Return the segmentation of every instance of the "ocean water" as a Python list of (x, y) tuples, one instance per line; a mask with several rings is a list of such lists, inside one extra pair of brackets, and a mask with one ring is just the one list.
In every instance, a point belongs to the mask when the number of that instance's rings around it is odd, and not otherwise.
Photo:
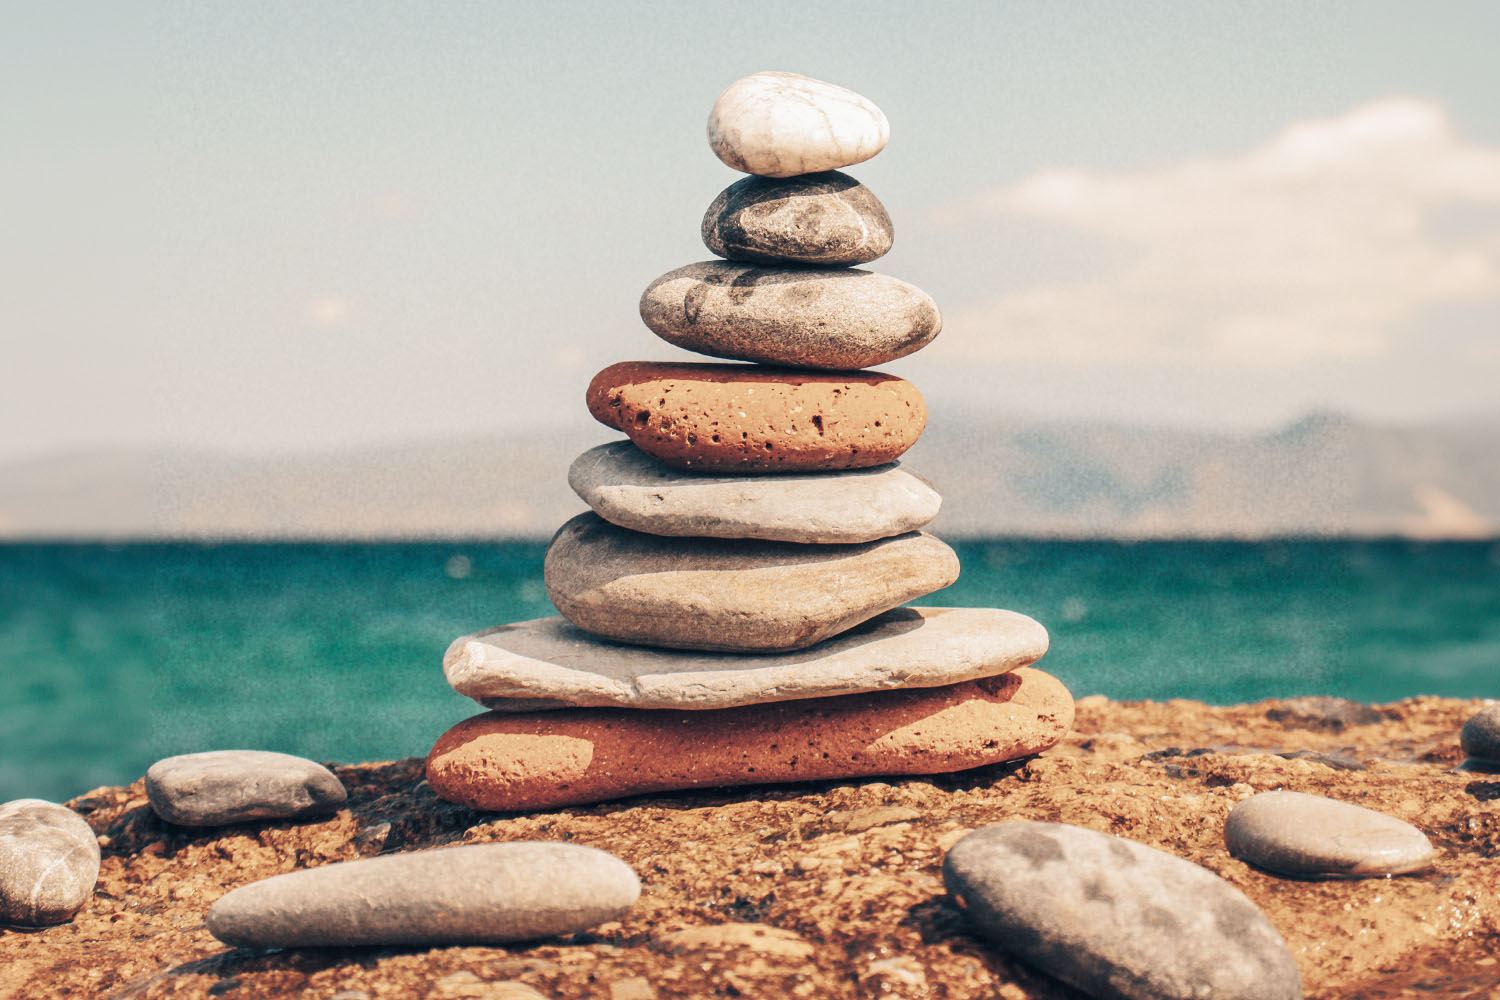
[[(128, 783), (161, 756), (214, 748), (263, 747), (335, 762), (422, 755), (446, 728), (479, 709), (447, 688), (439, 661), (453, 637), (484, 627), (553, 613), (542, 588), (540, 543), (446, 542), (367, 544), (0, 544), (0, 801), (27, 795), (61, 800), (102, 784)], [(957, 584), (918, 603), (1005, 607), (1034, 616), (1050, 629), (1053, 647), (1042, 664), (1079, 696), (1099, 692), (1120, 699), (1186, 697), (1222, 704), (1319, 692), (1378, 702), (1419, 694), (1500, 698), (1500, 543), (1419, 543), (1403, 541), (1176, 542), (1137, 543), (994, 540), (957, 543), (964, 571)]]

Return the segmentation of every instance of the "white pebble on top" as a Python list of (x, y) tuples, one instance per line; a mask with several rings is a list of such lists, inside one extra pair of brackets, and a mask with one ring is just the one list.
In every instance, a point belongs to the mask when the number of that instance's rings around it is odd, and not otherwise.
[(708, 140), (716, 156), (732, 168), (748, 173), (780, 178), (836, 169), (867, 160), (881, 151), (889, 140), (889, 123), (877, 105), (848, 89), (797, 74), (782, 72), (759, 72), (733, 82), (716, 100), (708, 120)]

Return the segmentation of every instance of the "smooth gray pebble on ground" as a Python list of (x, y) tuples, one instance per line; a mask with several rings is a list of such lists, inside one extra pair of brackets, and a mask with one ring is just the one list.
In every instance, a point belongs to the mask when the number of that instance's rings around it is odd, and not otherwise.
[(280, 875), (233, 890), (214, 904), (207, 917), (208, 930), (226, 945), (248, 947), (492, 944), (536, 939), (577, 932), (622, 916), (638, 898), (641, 882), (624, 862), (604, 851), (573, 844), (526, 841), (451, 847), (333, 864)]
[(1418, 871), (1431, 865), (1435, 852), (1426, 835), (1410, 824), (1380, 812), (1330, 798), (1291, 791), (1279, 790), (1256, 794), (1234, 806), (1225, 825), (1225, 841), (1230, 853), (1253, 865), (1276, 873), (1307, 877), (1338, 878), (1378, 877)]
[(983, 827), (956, 843), (944, 859), (944, 882), (973, 925), (993, 943), (1038, 968), (1097, 997), (1169, 1000), (1212, 997), (1216, 1000), (1291, 1000), (1302, 996), (1299, 971), (1282, 937), (1256, 906), (1229, 883), (1205, 868), (1133, 841), (1065, 824), (1022, 821)]
[(1461, 748), (1473, 760), (1491, 767), (1500, 766), (1500, 703), (1481, 708), (1463, 726), (1460, 739)]
[(151, 808), (164, 820), (178, 825), (196, 827), (216, 826), (257, 820), (300, 818), (336, 812), (346, 801), (346, 790), (334, 774), (318, 763), (288, 754), (254, 750), (222, 750), (174, 756), (156, 762), (147, 771), (145, 785)]
[(101, 854), (95, 834), (83, 818), (65, 806), (37, 799), (18, 799), (0, 805), (0, 922), (26, 926), (45, 926), (68, 921), (91, 896), (98, 878)]

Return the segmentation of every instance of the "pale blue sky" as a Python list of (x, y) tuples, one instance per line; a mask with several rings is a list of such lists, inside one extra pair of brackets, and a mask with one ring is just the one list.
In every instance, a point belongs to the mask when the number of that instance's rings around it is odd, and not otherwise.
[[(761, 69), (788, 69), (846, 85), (878, 102), (893, 124), (888, 150), (851, 170), (885, 202), (897, 225), (896, 250), (871, 266), (921, 285), (943, 306), (949, 324), (930, 350), (887, 367), (920, 386), (934, 412), (984, 407), (1018, 415), (1264, 427), (1323, 406), (1386, 422), (1433, 421), (1500, 409), (1500, 203), (1499, 6), (1493, 4), (907, 3), (8, 4), (0, 47), (0, 340), (0, 460), (115, 445), (290, 451), (590, 421), (580, 401), (589, 375), (616, 360), (682, 356), (647, 332), (635, 313), (640, 290), (659, 273), (708, 256), (696, 235), (703, 208), (736, 175), (710, 154), (702, 133), (712, 99), (734, 78)], [(1050, 199), (1057, 171), (1082, 171), (1064, 203)], [(1265, 163), (1283, 172), (1264, 190)], [(1117, 200), (1141, 210), (1108, 215)]]

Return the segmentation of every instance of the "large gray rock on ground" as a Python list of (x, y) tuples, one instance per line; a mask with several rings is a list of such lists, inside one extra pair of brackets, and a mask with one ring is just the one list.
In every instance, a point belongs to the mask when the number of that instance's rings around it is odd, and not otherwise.
[(1463, 751), (1473, 760), (1488, 767), (1500, 767), (1500, 704), (1485, 706), (1468, 719), (1462, 729), (1460, 740)]
[(293, 755), (259, 750), (219, 750), (175, 756), (158, 761), (147, 770), (145, 785), (151, 808), (166, 822), (193, 827), (215, 826), (257, 820), (311, 817), (336, 812), (346, 801), (346, 791), (335, 775), (320, 764)]
[(206, 921), (209, 931), (223, 943), (243, 947), (500, 944), (573, 933), (622, 916), (633, 904), (641, 891), (638, 877), (625, 863), (604, 851), (573, 844), (523, 841), (459, 846), (326, 865), (285, 874), (235, 889), (213, 904)]
[(929, 482), (894, 463), (871, 468), (838, 472), (750, 476), (718, 476), (685, 472), (651, 458), (629, 442), (616, 442), (591, 449), (575, 459), (568, 473), (569, 486), (599, 515), (614, 524), (647, 534), (694, 537), (743, 538), (806, 543), (861, 543), (922, 528), (938, 514), (942, 498)]
[(1230, 852), (1248, 863), (1276, 873), (1307, 877), (1336, 878), (1376, 877), (1414, 872), (1431, 866), (1435, 852), (1425, 833), (1408, 823), (1374, 810), (1320, 796), (1284, 790), (1259, 793), (1237, 804), (1226, 821), (1225, 840)]
[(95, 834), (83, 818), (65, 806), (37, 799), (18, 799), (0, 805), (0, 924), (43, 926), (67, 922), (83, 905), (95, 889), (102, 857)]
[(795, 73), (764, 70), (736, 80), (720, 94), (710, 112), (707, 127), (709, 146), (726, 165), (744, 172), (773, 177), (785, 177), (834, 169), (858, 163), (878, 154), (889, 140), (890, 128), (885, 115), (873, 102), (846, 88)]
[(943, 862), (945, 883), (974, 926), (998, 947), (1095, 997), (1173, 1000), (1296, 1000), (1302, 996), (1299, 971), (1282, 937), (1253, 903), (1231, 885), (1209, 870), (1139, 843), (1074, 826), (1026, 821), (1000, 824), (979, 829), (956, 843)]
[(590, 512), (574, 517), (559, 530), (549, 546), (543, 566), (548, 596), (563, 616), (583, 630), (622, 642), (671, 648), (735, 652), (773, 652), (800, 649), (837, 634), (890, 609), (952, 584), (960, 571), (953, 549), (930, 534), (915, 532), (857, 545), (803, 545), (779, 542), (665, 537), (631, 531), (614, 525)]
[(610, 706), (655, 709), (709, 709), (891, 689), (941, 686), (1003, 673), (1036, 662), (1047, 650), (1048, 637), (1044, 627), (1022, 614), (994, 609), (899, 607), (825, 642), (793, 653), (771, 654), (700, 653), (625, 646), (599, 639), (555, 616), (489, 629), (454, 641), (444, 659), (445, 675), (454, 689), (490, 708), (507, 711)]
[(856, 268), (765, 266), (720, 260), (689, 264), (658, 277), (643, 292), (639, 306), (641, 318), (659, 337), (677, 346), (710, 356), (802, 368), (842, 370), (863, 369), (909, 355), (927, 345), (941, 331), (941, 313), (932, 298), (916, 287), (891, 276)]
[(869, 189), (847, 174), (831, 171), (780, 180), (747, 176), (721, 192), (711, 204), (702, 221), (701, 234), (707, 248), (718, 257), (764, 264), (795, 263), (828, 266), (868, 263), (891, 250), (894, 229), (886, 209)]

